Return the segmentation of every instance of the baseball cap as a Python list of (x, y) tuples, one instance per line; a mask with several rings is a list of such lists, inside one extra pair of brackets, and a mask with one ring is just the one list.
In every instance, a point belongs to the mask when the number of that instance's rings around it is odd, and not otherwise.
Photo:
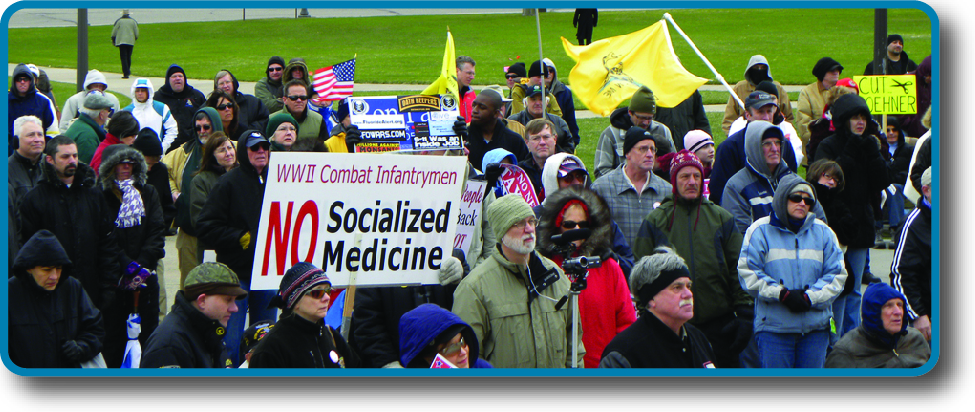
[(745, 102), (746, 107), (756, 109), (763, 107), (770, 104), (777, 106), (772, 95), (761, 91), (753, 91), (747, 98)]

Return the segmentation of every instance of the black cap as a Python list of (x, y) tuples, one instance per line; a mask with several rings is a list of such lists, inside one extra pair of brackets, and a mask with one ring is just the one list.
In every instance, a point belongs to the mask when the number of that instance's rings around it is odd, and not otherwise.
[(822, 81), (825, 75), (828, 72), (839, 69), (841, 73), (844, 67), (838, 62), (830, 57), (822, 57), (816, 64), (812, 70), (812, 74), (819, 80)]
[[(536, 61), (532, 63), (528, 71), (528, 77), (544, 76), (547, 72), (547, 66), (543, 64), (540, 60), (536, 60)], [(543, 73), (543, 67), (545, 67), (545, 69)]]
[(156, 132), (152, 129), (148, 127), (145, 127), (140, 130), (136, 139), (132, 146), (134, 148), (139, 151), (145, 156), (162, 156), (163, 154), (161, 143)]
[(509, 66), (506, 74), (514, 74), (520, 77), (526, 77), (526, 73), (525, 64), (522, 62), (518, 62)]
[(898, 40), (903, 44), (903, 38), (901, 35), (897, 34), (890, 34), (892, 35), (888, 35), (886, 43), (886, 45), (888, 45), (893, 42), (893, 41)]

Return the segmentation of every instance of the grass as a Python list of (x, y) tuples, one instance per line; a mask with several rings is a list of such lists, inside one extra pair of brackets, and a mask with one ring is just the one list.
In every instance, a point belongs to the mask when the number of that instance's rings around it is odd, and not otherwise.
[[(449, 16), (398, 16), (322, 19), (277, 19), (191, 23), (143, 24), (133, 58), (133, 76), (161, 76), (170, 64), (179, 63), (192, 78), (206, 78), (226, 67), (244, 81), (255, 81), (264, 76), (264, 66), (270, 56), (303, 57), (312, 70), (357, 56), (356, 80), (360, 82), (423, 84), (433, 81), (441, 65), (446, 28), (451, 27), (457, 55), (469, 55), (479, 62), (475, 85), (504, 84), (502, 67), (520, 60), (530, 65), (538, 49), (534, 18), (511, 14), (503, 15)], [(732, 9), (686, 10), (669, 10), (680, 26), (731, 85), (739, 80), (750, 55), (763, 54), (769, 59), (774, 78), (783, 84), (808, 84), (814, 80), (809, 70), (819, 58), (827, 54), (846, 65), (848, 74), (859, 74), (872, 55), (873, 9)], [(9, 62), (26, 62), (55, 67), (74, 67), (76, 59), (76, 27), (12, 29), (8, 30)], [(928, 16), (916, 9), (888, 9), (888, 32), (902, 34), (912, 60), (919, 61), (931, 52), (931, 25)], [(565, 79), (574, 62), (563, 52), (560, 35), (574, 42), (571, 13), (542, 13), (540, 17), (544, 54), (552, 59)], [(645, 11), (603, 12), (595, 32), (596, 39), (629, 33), (643, 28), (661, 18), (664, 10)], [(109, 43), (111, 26), (89, 27), (89, 66), (95, 68), (115, 68), (118, 64), (118, 50)], [(689, 71), (707, 79), (715, 77), (677, 32), (670, 29), (675, 51)], [(301, 33), (299, 42), (285, 32)]]

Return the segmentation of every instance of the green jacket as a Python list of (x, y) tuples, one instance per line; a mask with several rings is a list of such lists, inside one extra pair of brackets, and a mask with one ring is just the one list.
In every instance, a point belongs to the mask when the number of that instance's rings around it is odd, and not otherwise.
[(859, 327), (847, 333), (835, 344), (833, 349), (826, 358), (825, 367), (830, 368), (917, 368), (922, 366), (929, 360), (931, 353), (931, 348), (919, 331), (911, 327), (907, 327), (906, 334), (898, 339), (896, 348), (887, 347), (870, 337), (861, 323)]
[(90, 117), (83, 113), (79, 113), (78, 118), (73, 122), (64, 135), (75, 141), (77, 145), (79, 161), (88, 164), (90, 163), (100, 143), (105, 137), (105, 131)]
[[(298, 135), (296, 141), (309, 140), (307, 139), (324, 141), (329, 136), (320, 136), (322, 127), (324, 120), (320, 114), (306, 108), (305, 112), (305, 116), (303, 120), (298, 120), (296, 116), (295, 119), (299, 122), (298, 129)], [(270, 114), (273, 116), (279, 113), (285, 113), (290, 114), (286, 108)]]
[(753, 306), (753, 299), (740, 287), (737, 265), (743, 239), (736, 227), (732, 214), (704, 197), (700, 206), (677, 205), (672, 194), (666, 197), (659, 207), (653, 210), (644, 221), (632, 246), (636, 260), (653, 253), (654, 248), (661, 246), (671, 246), (686, 261), (693, 281), (692, 290), (695, 299), (693, 324), (697, 325), (733, 312), (740, 305)]
[[(556, 312), (555, 304), (568, 290), (570, 283), (555, 263), (534, 252), (546, 269), (555, 269), (558, 273), (558, 280), (550, 286), (542, 290), (541, 295), (528, 303), (528, 291), (531, 286), (527, 280), (525, 268), (508, 261), (495, 246), (490, 258), (478, 265), (458, 286), (454, 293), (453, 312), (471, 326), (480, 340), (481, 356), (495, 367), (506, 368), (563, 368), (572, 366), (571, 323), (571, 312), (568, 303)], [(579, 352), (575, 364), (580, 368), (584, 367), (583, 358), (585, 352), (581, 328), (578, 337)]]
[(282, 84), (280, 81), (276, 82), (271, 81), (268, 77), (264, 77), (257, 82), (254, 89), (255, 91), (255, 96), (263, 102), (267, 107), (269, 112), (272, 113), (282, 110), (284, 107), (282, 99)]

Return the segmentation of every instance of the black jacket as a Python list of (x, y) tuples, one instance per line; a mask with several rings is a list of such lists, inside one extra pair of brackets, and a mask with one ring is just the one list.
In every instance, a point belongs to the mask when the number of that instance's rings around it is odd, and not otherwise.
[(712, 363), (714, 358), (711, 346), (702, 332), (689, 323), (684, 323), (683, 332), (687, 334), (681, 338), (651, 313), (645, 311), (632, 325), (614, 337), (604, 350), (599, 367), (604, 368), (702, 368)]
[(43, 153), (37, 162), (32, 162), (15, 151), (8, 157), (8, 182), (14, 191), (15, 197), (15, 204), (19, 204), (24, 195), (36, 186), (42, 178), (42, 174), (40, 164), (44, 157)]
[(37, 230), (47, 229), (55, 234), (73, 263), (71, 267), (64, 270), (62, 276), (72, 276), (79, 280), (96, 306), (103, 310), (114, 300), (119, 278), (118, 258), (120, 251), (114, 233), (114, 219), (109, 219), (108, 207), (100, 190), (96, 187), (95, 172), (87, 165), (79, 162), (72, 186), (67, 186), (58, 179), (53, 165), (42, 161), (43, 180), (25, 196), (20, 206), (22, 241), (26, 242)]
[(702, 130), (711, 135), (711, 129), (703, 104), (702, 98), (699, 92), (695, 90), (691, 96), (672, 108), (658, 107), (653, 119), (667, 126), (671, 131), (675, 146), (675, 152), (684, 149), (684, 137), (690, 130)]
[[(872, 121), (869, 116), (869, 111), (864, 99), (856, 95), (846, 95), (840, 97), (834, 104), (831, 110), (836, 133), (824, 140), (817, 149), (815, 160), (828, 159), (838, 162), (843, 171), (846, 182), (844, 190), (838, 194), (838, 198), (847, 204), (860, 230), (856, 237), (850, 239), (847, 245), (851, 248), (869, 248), (874, 246), (874, 210), (879, 204), (879, 193), (892, 183), (888, 165), (880, 153), (880, 144), (876, 137), (880, 135), (876, 122)], [(849, 126), (849, 119), (858, 112), (868, 115), (867, 128), (860, 137), (852, 133)]]
[(487, 152), (496, 148), (502, 148), (512, 153), (519, 161), (527, 158), (531, 156), (524, 139), (521, 135), (508, 129), (502, 120), (497, 119), (492, 139), (489, 143), (484, 140), (481, 127), (475, 124), (471, 124), (469, 128), (469, 135), (467, 146), (470, 152), (468, 156), (468, 162), (478, 168), (482, 166), (483, 157)]
[(163, 162), (158, 162), (149, 168), (146, 179), (147, 184), (153, 186), (159, 197), (163, 215), (164, 228), (170, 228), (176, 216), (176, 207), (171, 194), (171, 187), (168, 175), (168, 167)]
[(55, 290), (47, 291), (40, 287), (25, 269), (54, 264), (71, 265), (63, 249), (50, 238), (35, 237), (28, 242), (15, 259), (13, 277), (8, 280), (8, 303), (13, 310), (9, 310), (9, 357), (14, 364), (26, 368), (78, 368), (80, 364), (66, 359), (62, 354), (61, 346), (65, 341), (74, 340), (84, 350), (80, 358), (91, 359), (101, 351), (104, 333), (101, 316), (77, 279), (62, 275)]
[(888, 163), (891, 175), (892, 183), (899, 184), (904, 184), (908, 178), (908, 170), (910, 166), (910, 162), (914, 152), (914, 146), (906, 143), (903, 133), (899, 133), (899, 139), (897, 147), (892, 156), (889, 151), (889, 145), (886, 139), (882, 140), (881, 154)]
[(402, 315), (424, 303), (432, 303), (444, 308), (451, 308), (453, 304), (453, 294), (457, 284), (447, 286), (433, 285), (401, 287), (358, 288), (356, 291), (351, 328), (352, 333), (349, 342), (362, 357), (364, 367), (380, 367), (400, 360), (399, 347), (399, 322)]
[[(215, 249), (217, 256), (217, 261), (226, 264), (239, 278), (244, 289), (249, 290), (256, 243), (258, 236), (258, 227), (262, 208), (268, 172), (267, 167), (260, 175), (245, 155), (238, 158), (241, 165), (221, 176), (211, 191), (198, 219), (197, 228), (199, 239), (207, 249)], [(240, 240), (246, 233), (250, 233), (250, 241), (247, 248), (241, 248)], [(237, 146), (246, 150), (246, 140), (248, 135), (241, 136)]]
[[(902, 52), (900, 59), (897, 63), (890, 60), (889, 56), (885, 55), (882, 65), (882, 71), (875, 74), (879, 75), (903, 75), (909, 72), (914, 72), (917, 68), (917, 64), (909, 58), (907, 52), (903, 51)], [(867, 76), (874, 75), (873, 61), (870, 61), (865, 68), (864, 75)]]
[(905, 220), (891, 267), (892, 271), (890, 275), (891, 285), (906, 296), (909, 302), (905, 309), (907, 317), (912, 320), (925, 315), (932, 316), (933, 304), (931, 294), (932, 261), (931, 248), (931, 207), (924, 202), (923, 197), (918, 202), (917, 207)]
[(321, 322), (313, 323), (297, 315), (289, 315), (278, 321), (271, 330), (254, 349), (249, 362), (249, 368), (339, 368), (343, 367), (354, 368), (359, 367), (359, 358), (350, 348), (339, 332)]
[(150, 336), (143, 352), (140, 368), (213, 368), (232, 367), (232, 363), (227, 354), (226, 346), (222, 340), (227, 330), (217, 321), (209, 318), (194, 307), (186, 299), (183, 291), (178, 291), (171, 311), (155, 331)]
[(179, 129), (177, 138), (169, 147), (168, 151), (172, 151), (191, 139), (195, 134), (193, 129), (195, 125), (193, 119), (195, 112), (204, 105), (206, 99), (203, 93), (186, 83), (182, 92), (176, 94), (172, 89), (168, 81), (168, 75), (172, 73), (167, 73), (167, 78), (166, 83), (155, 92), (152, 99), (158, 101), (165, 103), (170, 109), (172, 116), (176, 119)]

